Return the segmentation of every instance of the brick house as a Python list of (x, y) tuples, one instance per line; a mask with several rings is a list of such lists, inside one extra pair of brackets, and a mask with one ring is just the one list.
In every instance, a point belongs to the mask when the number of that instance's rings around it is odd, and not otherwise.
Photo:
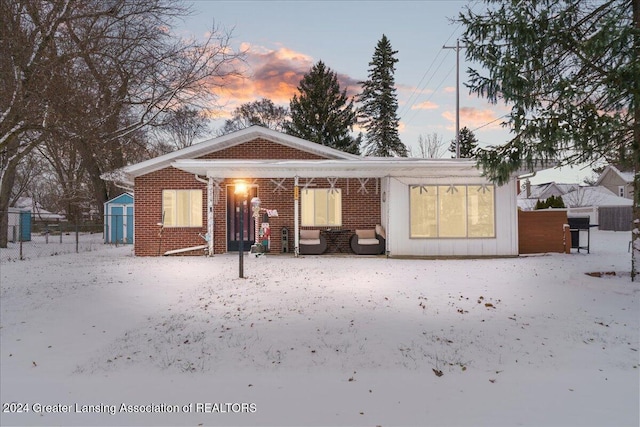
[(277, 211), (277, 216), (270, 218), (270, 252), (282, 252), (282, 229), (286, 228), (289, 236), (288, 251), (297, 253), (299, 229), (333, 230), (337, 239), (329, 252), (348, 248), (348, 240), (356, 229), (373, 228), (380, 223), (386, 230), (386, 253), (391, 256), (510, 256), (518, 254), (516, 179), (503, 186), (496, 186), (482, 177), (473, 160), (452, 159), (370, 158), (345, 153), (328, 147), (257, 126), (253, 126), (231, 134), (208, 140), (184, 149), (129, 166), (109, 175), (108, 179), (133, 188), (135, 195), (135, 224), (134, 249), (137, 256), (156, 256), (169, 253), (202, 254), (201, 246), (208, 245), (211, 255), (238, 250), (240, 235), (239, 224), (240, 210), (244, 212), (243, 241), (255, 242), (255, 227), (250, 204), (239, 199), (233, 192), (240, 179), (250, 187), (247, 202), (257, 195), (263, 208)]

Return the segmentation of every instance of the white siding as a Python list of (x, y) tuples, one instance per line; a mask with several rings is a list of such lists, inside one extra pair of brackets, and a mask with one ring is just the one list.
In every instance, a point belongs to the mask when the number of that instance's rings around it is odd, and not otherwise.
[(464, 238), (448, 239), (410, 239), (409, 196), (409, 185), (414, 184), (448, 185), (453, 183), (461, 185), (468, 184), (490, 184), (481, 177), (465, 177), (455, 178), (447, 177), (445, 178), (389, 178), (383, 186), (387, 193), (386, 202), (382, 204), (383, 216), (383, 221), (387, 220), (387, 246), (390, 256), (514, 256), (518, 254), (518, 236), (516, 186), (516, 181), (512, 180), (504, 186), (496, 187), (495, 198), (495, 238), (478, 238), (468, 239)]

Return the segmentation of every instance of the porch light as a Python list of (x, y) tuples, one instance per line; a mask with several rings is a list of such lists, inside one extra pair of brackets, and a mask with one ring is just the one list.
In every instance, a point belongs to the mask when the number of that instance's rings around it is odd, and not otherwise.
[(239, 246), (239, 278), (244, 278), (243, 269), (244, 236), (244, 228), (243, 221), (245, 209), (245, 206), (247, 202), (248, 192), (248, 185), (242, 180), (237, 180), (234, 182), (235, 186), (234, 193), (236, 197), (236, 201), (240, 200), (239, 225), (239, 235), (240, 239)]

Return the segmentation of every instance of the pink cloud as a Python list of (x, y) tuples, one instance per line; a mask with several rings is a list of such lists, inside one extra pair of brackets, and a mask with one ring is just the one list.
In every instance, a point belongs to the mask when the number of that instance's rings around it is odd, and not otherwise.
[[(501, 128), (500, 124), (501, 120), (497, 120), (502, 114), (498, 115), (495, 110), (489, 109), (479, 109), (471, 107), (460, 107), (460, 126), (462, 127), (466, 126), (472, 129), (485, 125), (491, 122), (494, 122), (487, 126), (486, 129), (494, 128), (495, 129)], [(455, 124), (455, 111), (445, 111), (441, 116), (454, 124)]]
[(429, 110), (438, 109), (439, 105), (434, 103), (430, 101), (426, 101), (421, 103), (413, 105), (410, 110)]
[[(288, 105), (294, 94), (298, 93), (297, 87), (303, 77), (317, 61), (310, 56), (285, 47), (274, 49), (243, 43), (241, 49), (246, 50), (246, 61), (243, 65), (243, 76), (229, 78), (222, 83), (216, 82), (219, 88), (213, 89), (218, 92), (226, 110), (235, 108), (242, 104), (263, 98), (271, 99), (275, 104)], [(338, 80), (342, 89), (346, 89), (349, 97), (353, 96), (361, 90), (358, 81), (347, 75), (338, 73)], [(330, 64), (325, 65), (331, 69)]]

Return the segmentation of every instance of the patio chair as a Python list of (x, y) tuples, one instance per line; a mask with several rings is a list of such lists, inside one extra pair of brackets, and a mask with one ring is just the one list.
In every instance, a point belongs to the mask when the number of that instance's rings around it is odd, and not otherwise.
[(355, 234), (350, 237), (350, 244), (351, 248), (355, 254), (364, 255), (373, 255), (384, 254), (386, 247), (386, 242), (384, 228), (380, 225), (376, 225), (375, 229), (356, 229)]
[(300, 235), (299, 246), (299, 253), (303, 255), (319, 255), (325, 252), (327, 248), (327, 242), (325, 237), (320, 234), (320, 230), (300, 230), (299, 237)]

